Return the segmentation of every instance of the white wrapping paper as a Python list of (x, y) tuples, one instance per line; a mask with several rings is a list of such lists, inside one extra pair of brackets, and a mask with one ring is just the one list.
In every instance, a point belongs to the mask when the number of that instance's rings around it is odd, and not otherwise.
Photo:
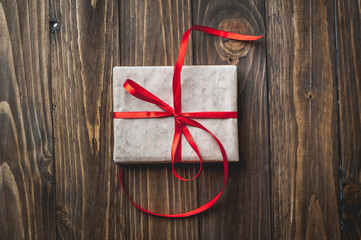
[[(171, 163), (171, 148), (174, 132), (174, 117), (165, 118), (131, 119), (114, 119), (114, 161), (118, 163)], [(182, 112), (225, 111), (237, 111), (237, 73), (236, 66), (208, 66), (183, 66), (181, 74), (182, 108)], [(138, 111), (163, 111), (157, 106), (140, 100), (125, 91), (123, 84), (127, 79), (131, 79), (173, 107), (172, 82), (174, 67), (169, 66), (165, 67), (115, 67), (113, 73), (113, 112)], [(195, 119), (207, 128), (220, 140), (224, 147), (229, 161), (239, 161), (237, 119)], [(200, 152), (204, 162), (219, 162), (223, 161), (219, 147), (211, 135), (200, 129), (187, 126)], [(197, 156), (182, 135), (182, 162), (199, 162)]]

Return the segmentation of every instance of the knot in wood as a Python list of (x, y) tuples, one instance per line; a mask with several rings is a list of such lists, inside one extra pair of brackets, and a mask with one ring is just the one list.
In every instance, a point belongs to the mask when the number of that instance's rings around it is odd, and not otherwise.
[(304, 97), (311, 101), (314, 100), (315, 96), (313, 91), (307, 91), (304, 93)]
[[(250, 49), (250, 43), (245, 41), (241, 41), (233, 40), (225, 38), (220, 38), (216, 44), (216, 48), (218, 53), (222, 60), (227, 60), (231, 64), (237, 64), (238, 58), (246, 56)], [(244, 34), (248, 34), (252, 35), (254, 31), (250, 23), (246, 19), (240, 18), (242, 19), (226, 19), (222, 21), (219, 25), (218, 29), (230, 32)]]
[(58, 228), (62, 230), (63, 231), (67, 231), (69, 230), (71, 226), (71, 222), (69, 221), (69, 217), (67, 213), (68, 212), (62, 211), (57, 211), (56, 214), (57, 224)]
[(354, 208), (360, 208), (361, 200), (361, 183), (357, 181), (352, 180), (348, 180), (344, 183), (343, 188), (343, 200), (345, 208), (349, 207)]
[(49, 29), (50, 33), (54, 33), (56, 30), (60, 29), (60, 22), (54, 21), (50, 21), (49, 23), (50, 31)]

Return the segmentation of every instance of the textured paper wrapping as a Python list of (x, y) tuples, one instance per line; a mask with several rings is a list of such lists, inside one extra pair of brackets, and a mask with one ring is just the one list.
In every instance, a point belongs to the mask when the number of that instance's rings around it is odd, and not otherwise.
[[(114, 119), (114, 161), (120, 163), (171, 163), (171, 148), (174, 132), (174, 117), (164, 118), (132, 119)], [(237, 75), (236, 66), (208, 66), (184, 66), (181, 73), (182, 112), (225, 111), (237, 111)], [(140, 100), (125, 91), (123, 84), (127, 79), (131, 79), (171, 106), (173, 106), (172, 80), (174, 67), (115, 67), (113, 73), (113, 112), (138, 111), (163, 111), (157, 106)], [(237, 119), (195, 119), (207, 128), (220, 140), (224, 147), (229, 161), (239, 161), (238, 144), (238, 134)], [(209, 134), (200, 129), (187, 126), (200, 152), (204, 162), (219, 162), (223, 161), (218, 145)], [(182, 135), (182, 162), (199, 162), (197, 156)]]

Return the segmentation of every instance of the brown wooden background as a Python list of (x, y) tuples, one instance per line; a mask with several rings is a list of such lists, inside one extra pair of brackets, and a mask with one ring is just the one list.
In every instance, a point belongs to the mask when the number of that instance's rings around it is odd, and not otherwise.
[[(361, 234), (361, 1), (343, 0), (277, 0), (179, 0), (175, 1), (165, 0), (0, 0), (0, 239), (268, 239), (359, 239)], [(164, 219), (144, 214), (132, 206), (121, 191), (117, 177), (119, 167), (112, 162), (112, 70), (113, 66), (171, 65), (175, 62), (182, 33), (195, 23), (230, 31), (254, 34), (265, 34), (264, 38), (256, 43), (241, 43), (198, 33), (192, 34), (192, 41), (185, 64), (233, 64), (238, 66), (239, 82), (239, 101), (240, 163), (231, 164), (229, 184), (221, 199), (212, 209), (201, 215), (184, 219)], [(217, 193), (222, 184), (222, 164), (207, 165), (199, 179), (189, 183), (180, 182), (173, 177), (169, 166), (128, 166), (124, 173), (130, 194), (143, 206), (152, 210), (173, 213), (192, 209), (205, 202)], [(178, 167), (183, 176), (194, 175), (198, 166), (188, 165)]]

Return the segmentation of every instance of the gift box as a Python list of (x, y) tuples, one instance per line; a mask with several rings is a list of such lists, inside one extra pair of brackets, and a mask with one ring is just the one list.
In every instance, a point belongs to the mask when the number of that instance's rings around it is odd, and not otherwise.
[[(175, 126), (173, 117), (166, 117), (162, 118), (144, 118), (134, 119), (114, 118), (114, 161), (118, 163), (171, 163), (171, 149)], [(220, 65), (214, 66), (183, 66), (181, 74), (182, 103), (181, 112), (192, 112), (237, 111), (237, 71), (236, 66), (224, 66)], [(174, 66), (164, 66), (160, 67), (115, 67), (113, 71), (113, 112), (162, 111), (158, 106), (137, 99), (123, 89), (123, 85), (127, 79), (131, 79), (168, 104), (173, 107), (172, 79), (174, 71)], [(209, 118), (196, 119), (218, 138), (223, 145), (229, 162), (239, 161), (237, 118), (231, 118), (217, 119)], [(223, 158), (216, 141), (210, 134), (198, 128), (190, 126), (188, 128), (200, 152), (203, 162), (222, 162)], [(181, 151), (182, 155), (182, 162), (197, 162), (200, 160), (182, 135)]]
[[(246, 35), (228, 32), (199, 25), (194, 25), (183, 34), (175, 67), (118, 67), (114, 68), (113, 78), (114, 160), (119, 163), (164, 163), (171, 162), (174, 176), (180, 180), (187, 181), (196, 179), (202, 171), (202, 161), (214, 162), (222, 161), (224, 170), (223, 187), (211, 200), (195, 209), (181, 213), (171, 214), (154, 212), (144, 208), (136, 203), (127, 193), (123, 180), (123, 167), (119, 172), (120, 182), (126, 196), (135, 207), (144, 212), (155, 216), (175, 218), (192, 216), (203, 212), (215, 204), (223, 192), (227, 183), (228, 175), (228, 161), (238, 161), (237, 111), (237, 79), (235, 66), (191, 66), (182, 68), (190, 34), (193, 30), (235, 40), (253, 41), (263, 37)], [(174, 166), (174, 162), (196, 162), (199, 158), (201, 162), (198, 173), (193, 178), (184, 178), (179, 176)], [(186, 144), (181, 144), (185, 137), (191, 148)]]

